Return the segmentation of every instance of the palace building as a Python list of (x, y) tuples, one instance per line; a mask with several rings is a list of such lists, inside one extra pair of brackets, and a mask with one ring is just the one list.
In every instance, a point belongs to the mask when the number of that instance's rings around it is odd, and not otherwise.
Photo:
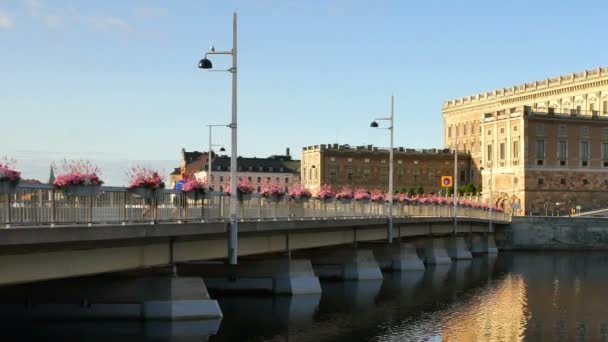
[(508, 211), (514, 208), (514, 214), (548, 215), (569, 213), (574, 209), (586, 210), (608, 206), (608, 67), (600, 68), (546, 79), (495, 90), (444, 102), (443, 108), (445, 148), (471, 152), (472, 180), (476, 184), (482, 181), (485, 200), (490, 200)]

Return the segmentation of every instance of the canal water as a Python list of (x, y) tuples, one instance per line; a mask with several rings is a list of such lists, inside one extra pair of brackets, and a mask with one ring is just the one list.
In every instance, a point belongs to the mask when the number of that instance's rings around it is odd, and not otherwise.
[(322, 282), (322, 295), (278, 296), (223, 296), (218, 298), (225, 317), (220, 321), (139, 323), (102, 321), (5, 322), (2, 340), (87, 341), (257, 341), (523, 341), (608, 341), (608, 253), (502, 253), (497, 257), (482, 257), (467, 261), (458, 261), (449, 266), (430, 267), (421, 272), (384, 273), (384, 281), (336, 282)]

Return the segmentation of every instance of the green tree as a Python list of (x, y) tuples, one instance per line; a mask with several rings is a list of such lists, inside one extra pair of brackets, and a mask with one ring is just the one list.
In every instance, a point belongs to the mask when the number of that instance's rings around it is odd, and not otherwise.
[(414, 195), (415, 195), (416, 192), (414, 187), (411, 187), (408, 192), (408, 194), (410, 197)]
[(422, 186), (418, 186), (416, 190), (416, 192), (419, 196), (420, 195), (424, 194), (424, 190)]

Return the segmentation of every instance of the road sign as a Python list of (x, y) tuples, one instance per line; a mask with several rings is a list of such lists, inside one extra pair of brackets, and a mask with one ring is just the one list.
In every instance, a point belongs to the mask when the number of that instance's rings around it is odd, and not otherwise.
[(442, 176), (441, 179), (441, 186), (444, 187), (452, 187), (453, 185), (452, 176)]

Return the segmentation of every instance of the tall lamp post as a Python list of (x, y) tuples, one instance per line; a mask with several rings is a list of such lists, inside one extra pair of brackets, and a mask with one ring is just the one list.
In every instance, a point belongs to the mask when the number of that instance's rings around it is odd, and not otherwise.
[(212, 62), (207, 57), (207, 55), (219, 54), (232, 56), (232, 67), (226, 70), (220, 70), (232, 73), (232, 118), (229, 126), (231, 129), (231, 161), (230, 165), (231, 175), (231, 182), (230, 219), (230, 226), (228, 246), (228, 260), (230, 264), (237, 264), (238, 233), (237, 204), (238, 199), (237, 194), (237, 13), (233, 13), (233, 46), (231, 50), (217, 51), (212, 47), (199, 62), (198, 67), (202, 69), (213, 69)]
[(387, 233), (387, 241), (392, 244), (393, 236), (393, 216), (392, 212), (393, 204), (393, 143), (394, 121), (394, 96), (391, 95), (391, 102), (390, 117), (386, 118), (376, 118), (370, 125), (370, 127), (375, 128), (379, 128), (377, 121), (390, 121), (390, 126), (384, 129), (390, 130), (390, 139), (389, 162), (389, 185), (388, 189), (389, 195), (389, 211)]
[(208, 160), (208, 168), (207, 179), (209, 186), (212, 186), (212, 180), (211, 176), (212, 170), (212, 155), (213, 147), (220, 147), (220, 152), (224, 152), (226, 150), (225, 149), (222, 145), (212, 144), (212, 128), (215, 127), (229, 127), (231, 126), (223, 125), (206, 125), (209, 129), (209, 139)]

